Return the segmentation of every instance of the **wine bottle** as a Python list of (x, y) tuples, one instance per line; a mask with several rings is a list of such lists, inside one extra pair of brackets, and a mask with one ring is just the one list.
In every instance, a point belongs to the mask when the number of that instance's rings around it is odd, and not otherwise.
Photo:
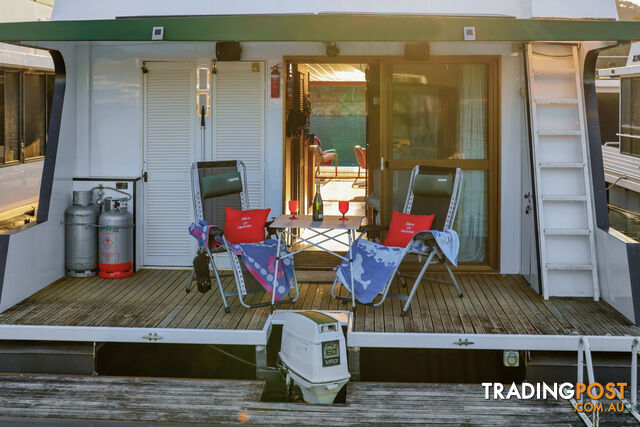
[(316, 180), (316, 186), (315, 195), (312, 208), (313, 208), (312, 221), (323, 221), (323, 203), (322, 198), (320, 192), (320, 184), (319, 180)]

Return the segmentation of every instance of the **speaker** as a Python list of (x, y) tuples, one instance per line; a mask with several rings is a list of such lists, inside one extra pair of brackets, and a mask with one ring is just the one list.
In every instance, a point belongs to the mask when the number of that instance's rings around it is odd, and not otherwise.
[(216, 42), (216, 59), (219, 61), (237, 61), (241, 59), (242, 48), (239, 42), (233, 41), (227, 41), (223, 42)]
[(428, 42), (417, 42), (415, 43), (406, 43), (404, 49), (404, 53), (405, 59), (410, 60), (416, 61), (427, 60), (430, 55), (430, 47)]

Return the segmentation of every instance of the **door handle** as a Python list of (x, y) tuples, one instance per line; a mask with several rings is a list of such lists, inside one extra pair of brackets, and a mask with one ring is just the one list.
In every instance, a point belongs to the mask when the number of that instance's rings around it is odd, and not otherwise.
[(148, 174), (145, 170), (145, 172), (143, 172), (142, 177), (144, 182), (147, 182), (148, 180)]
[(384, 169), (389, 167), (389, 161), (385, 161), (383, 156), (382, 158), (381, 156), (380, 170), (383, 171)]

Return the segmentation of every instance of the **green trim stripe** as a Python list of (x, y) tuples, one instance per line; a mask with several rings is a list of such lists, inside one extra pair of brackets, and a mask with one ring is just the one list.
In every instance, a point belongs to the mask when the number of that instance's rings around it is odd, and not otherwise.
[(213, 16), (129, 18), (110, 20), (36, 22), (6, 23), (0, 24), (0, 41), (151, 41), (152, 26), (164, 26), (164, 41), (214, 41), (227, 40), (250, 41), (406, 41), (463, 41), (463, 27), (475, 25), (477, 41), (549, 41), (632, 40), (640, 39), (640, 22), (546, 20), (476, 17), (471, 18), (415, 15), (377, 15), (322, 14), (318, 15), (223, 15)]

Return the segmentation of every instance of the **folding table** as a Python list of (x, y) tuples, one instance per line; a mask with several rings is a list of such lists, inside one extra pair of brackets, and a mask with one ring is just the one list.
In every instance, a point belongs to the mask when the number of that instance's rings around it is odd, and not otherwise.
[[(351, 254), (353, 242), (356, 240), (356, 231), (361, 227), (363, 216), (350, 216), (345, 220), (341, 220), (339, 216), (326, 215), (322, 221), (313, 221), (311, 215), (300, 215), (295, 219), (291, 219), (289, 215), (280, 215), (269, 227), (275, 229), (278, 236), (278, 245), (275, 270), (277, 273), (280, 259), (280, 248), (283, 243), (283, 236), (290, 236), (296, 239), (290, 248), (290, 253), (282, 258), (292, 257), (296, 254), (314, 247), (331, 254), (344, 261), (353, 262)], [(322, 244), (330, 241), (337, 242), (347, 247), (347, 252), (346, 256), (341, 255), (323, 246)], [(291, 232), (294, 229), (309, 229), (315, 232), (313, 236), (304, 238)], [(353, 276), (353, 269), (350, 267), (351, 275), (351, 292), (352, 308), (355, 309), (355, 300)], [(272, 300), (272, 309), (275, 302), (275, 293), (277, 277), (274, 277), (274, 282)], [(317, 243), (310, 240), (315, 237), (321, 236), (325, 237)], [(338, 238), (346, 235), (348, 238), (348, 244)], [(296, 250), (294, 248), (305, 243), (309, 245)], [(328, 233), (337, 230), (341, 232), (332, 236)]]

